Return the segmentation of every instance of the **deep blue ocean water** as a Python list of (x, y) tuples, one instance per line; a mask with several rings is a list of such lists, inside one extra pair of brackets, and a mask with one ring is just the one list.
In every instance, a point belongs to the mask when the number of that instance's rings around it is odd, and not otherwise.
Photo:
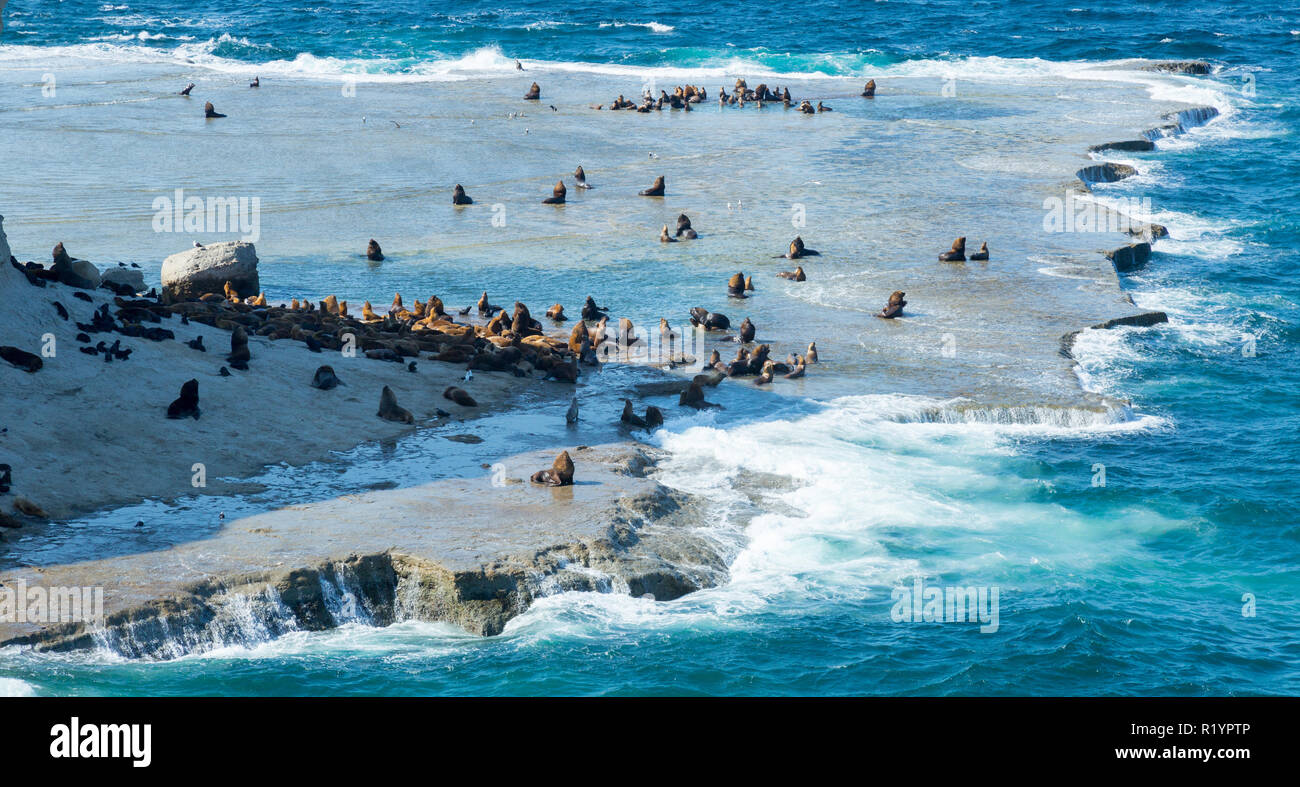
[[(1235, 107), (1234, 124), (1134, 158), (1158, 162), (1158, 175), (1129, 188), (1152, 199), (1155, 215), (1190, 240), (1158, 246), (1148, 267), (1121, 280), (1140, 308), (1167, 310), (1170, 324), (1088, 338), (1082, 372), (1094, 389), (1138, 403), (1159, 425), (1139, 430), (998, 429), (988, 426), (912, 429), (854, 417), (854, 400), (822, 434), (807, 421), (734, 429), (733, 445), (761, 449), (782, 433), (830, 462), (810, 485), (786, 499), (806, 515), (764, 514), (752, 523), (729, 585), (666, 604), (615, 595), (547, 598), (499, 637), (481, 641), (444, 626), (404, 623), (381, 631), (358, 625), (159, 664), (0, 654), (0, 677), (11, 690), (55, 694), (862, 694), (1231, 695), (1300, 693), (1300, 355), (1300, 151), (1300, 4), (1097, 2), (1084, 7), (1048, 2), (708, 3), (666, 12), (662, 4), (350, 2), (271, 0), (240, 8), (205, 0), (185, 3), (9, 2), (0, 49), (99, 46), (109, 59), (178, 50), (230, 62), (274, 63), (286, 71), (417, 73), (494, 47), (508, 59), (702, 69), (742, 59), (780, 73), (855, 77), (908, 62), (983, 57), (1101, 62), (1130, 57), (1209, 60)], [(890, 588), (918, 571), (932, 584), (995, 584), (1001, 588), (1000, 633), (984, 636), (971, 626), (890, 622)], [(675, 433), (663, 439), (671, 450), (702, 438)], [(1098, 463), (1107, 468), (1104, 488), (1090, 483)], [(1255, 614), (1242, 614), (1249, 593)]]

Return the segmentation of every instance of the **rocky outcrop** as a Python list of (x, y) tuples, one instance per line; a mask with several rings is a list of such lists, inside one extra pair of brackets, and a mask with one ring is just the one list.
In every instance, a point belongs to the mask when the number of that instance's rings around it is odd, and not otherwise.
[(1110, 142), (1094, 145), (1087, 148), (1091, 152), (1098, 152), (1110, 150), (1140, 152), (1143, 151), (1150, 151), (1155, 149), (1155, 145), (1153, 141), (1149, 139), (1137, 139), (1135, 140), (1129, 140)]
[(1142, 66), (1141, 70), (1168, 73), (1195, 75), (1206, 75), (1210, 73), (1212, 67), (1205, 61), (1161, 61)]
[[(1090, 330), (1106, 330), (1121, 326), (1148, 327), (1169, 321), (1166, 312), (1154, 311), (1116, 318), (1091, 326)], [(1060, 355), (1073, 359), (1072, 351), (1073, 345), (1081, 331), (1073, 331), (1062, 336), (1060, 344)]]
[(1149, 258), (1151, 250), (1150, 242), (1132, 243), (1104, 253), (1107, 258), (1111, 260), (1115, 267), (1116, 271), (1121, 273), (1133, 271), (1145, 265)]
[(258, 261), (253, 244), (245, 242), (224, 242), (190, 249), (167, 257), (162, 266), (161, 277), (164, 296), (172, 302), (193, 299), (210, 292), (223, 293), (226, 281), (230, 283), (241, 298), (255, 297), (261, 289), (257, 268)]
[(1086, 184), (1114, 182), (1137, 174), (1137, 170), (1132, 166), (1110, 162), (1104, 163), (1083, 168), (1076, 173), (1077, 177)]

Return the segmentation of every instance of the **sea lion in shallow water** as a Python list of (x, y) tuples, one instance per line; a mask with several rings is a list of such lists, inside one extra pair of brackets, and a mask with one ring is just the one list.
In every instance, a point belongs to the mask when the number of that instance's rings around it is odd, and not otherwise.
[(662, 197), (665, 193), (665, 180), (663, 175), (659, 175), (655, 180), (651, 187), (637, 193), (642, 196), (655, 196)]
[(526, 94), (524, 96), (524, 100), (540, 100), (540, 87), (537, 82), (533, 82)]
[(385, 259), (380, 246), (375, 239), (371, 238), (369, 241), (366, 252), (367, 258), (372, 261), (382, 261)]
[(884, 318), (891, 319), (903, 314), (903, 308), (907, 303), (904, 299), (905, 292), (899, 291), (895, 291), (891, 295), (887, 304), (877, 316)]
[(787, 252), (784, 256), (789, 259), (794, 260), (806, 256), (819, 256), (820, 252), (813, 249), (807, 248), (800, 236), (796, 236), (791, 242)]
[(578, 166), (574, 173), (575, 187), (585, 189), (589, 189), (593, 186), (587, 182), (585, 173), (582, 166)]
[(394, 393), (388, 386), (384, 386), (381, 393), (381, 397), (377, 416), (386, 420), (410, 424), (414, 424), (414, 416), (407, 410), (399, 406)]
[(531, 483), (543, 484), (551, 486), (568, 486), (573, 484), (575, 468), (568, 451), (562, 451), (556, 458), (551, 468), (534, 473), (530, 478)]
[(646, 428), (647, 424), (646, 420), (635, 413), (631, 399), (624, 399), (625, 404), (620, 417), (621, 422), (637, 428)]
[(188, 97), (190, 93), (195, 86), (195, 83), (190, 82), (187, 87), (180, 91), (180, 95)]
[(730, 322), (728, 317), (724, 314), (710, 312), (702, 307), (693, 307), (690, 311), (690, 318), (692, 325), (704, 327), (707, 330), (724, 330), (730, 328)]
[(567, 317), (564, 313), (563, 306), (557, 303), (548, 309), (546, 313), (547, 318), (551, 319), (552, 321), (559, 322), (567, 321)]
[(732, 297), (741, 298), (745, 298), (745, 278), (743, 272), (737, 272), (729, 278), (727, 286), (728, 295)]
[(683, 392), (679, 395), (679, 406), (686, 406), (698, 409), (702, 409), (717, 406), (713, 404), (705, 401), (703, 390), (701, 384), (694, 379)]
[(251, 353), (248, 346), (248, 337), (243, 325), (237, 325), (231, 333), (231, 351), (227, 358), (228, 363), (235, 369), (248, 370), (248, 362), (251, 358)]
[(178, 398), (169, 404), (167, 411), (167, 418), (176, 419), (191, 417), (197, 420), (200, 416), (198, 389), (198, 379), (191, 379), (182, 385)]
[(332, 367), (328, 365), (322, 365), (317, 369), (311, 382), (312, 387), (322, 390), (330, 390), (340, 385), (346, 385), (336, 375)]
[(746, 343), (752, 342), (756, 335), (756, 327), (747, 316), (742, 322), (739, 329), (739, 335), (741, 342)]
[(950, 250), (939, 255), (938, 259), (945, 262), (958, 261), (966, 261), (965, 251), (965, 236), (963, 236), (957, 238), (953, 243)]
[(676, 242), (676, 238), (670, 235), (668, 229), (668, 224), (662, 225), (661, 233), (658, 240), (662, 243), (667, 243)]
[(602, 313), (608, 311), (608, 308), (598, 306), (591, 295), (586, 297), (581, 313), (583, 320), (589, 320), (594, 321), (600, 319)]
[(818, 353), (815, 342), (811, 342), (809, 345), (804, 359), (806, 363), (818, 363)]
[(861, 95), (863, 97), (870, 98), (874, 98), (876, 87), (876, 83), (874, 79), (870, 79), (865, 85)]
[(564, 204), (566, 200), (567, 189), (561, 180), (557, 182), (553, 189), (552, 196), (543, 200), (543, 204)]
[(806, 276), (801, 266), (797, 266), (795, 271), (780, 271), (777, 275), (782, 278), (800, 282), (806, 281)]
[(752, 276), (745, 276), (744, 290), (747, 292), (755, 291), (755, 287), (753, 281)]
[(688, 239), (694, 239), (698, 237), (696, 231), (692, 228), (690, 219), (683, 213), (678, 216), (676, 224), (676, 237), (684, 237)]
[(450, 386), (444, 390), (443, 397), (460, 405), (466, 407), (478, 407), (477, 402), (464, 390), (455, 386)]
[(205, 118), (211, 119), (214, 118), (223, 118), (228, 116), (224, 114), (216, 112), (212, 102), (205, 102)]
[(969, 255), (969, 259), (972, 261), (989, 261), (989, 253), (987, 245), (987, 242), (983, 242), (979, 250)]
[(473, 204), (473, 200), (467, 195), (462, 185), (457, 183), (454, 188), (452, 199), (453, 205), (468, 205)]

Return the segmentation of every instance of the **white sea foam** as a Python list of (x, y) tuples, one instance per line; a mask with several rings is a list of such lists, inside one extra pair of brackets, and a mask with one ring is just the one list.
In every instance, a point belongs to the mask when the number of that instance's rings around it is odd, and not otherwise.
[(0, 677), (0, 697), (10, 698), (19, 697), (32, 697), (37, 695), (36, 688), (32, 684), (20, 679), (14, 678), (6, 678)]

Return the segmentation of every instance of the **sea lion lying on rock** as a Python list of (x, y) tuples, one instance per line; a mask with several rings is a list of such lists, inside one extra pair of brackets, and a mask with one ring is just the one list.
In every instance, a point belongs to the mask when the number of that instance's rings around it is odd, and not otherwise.
[(551, 486), (568, 486), (573, 484), (575, 468), (568, 451), (562, 451), (556, 458), (551, 468), (534, 473), (530, 478), (531, 483), (543, 484)]
[(452, 202), (453, 205), (468, 205), (473, 204), (473, 200), (467, 195), (462, 185), (457, 183), (453, 191)]
[(43, 367), (43, 361), (39, 356), (12, 346), (0, 346), (0, 358), (29, 373), (34, 373)]
[(777, 275), (782, 278), (800, 282), (806, 281), (806, 276), (801, 266), (797, 266), (795, 271), (780, 271)]
[(414, 417), (409, 411), (399, 406), (394, 393), (388, 386), (384, 386), (381, 393), (381, 397), (377, 416), (386, 420), (410, 424), (414, 424)]
[(332, 367), (328, 365), (322, 365), (317, 369), (311, 382), (312, 387), (322, 390), (330, 390), (340, 385), (346, 385), (336, 375)]
[(460, 405), (466, 407), (478, 407), (477, 402), (464, 390), (455, 386), (450, 386), (444, 390), (443, 397)]
[(642, 196), (655, 196), (662, 197), (665, 193), (665, 181), (664, 176), (660, 175), (655, 180), (651, 187), (637, 193)]
[(947, 262), (958, 261), (966, 261), (965, 250), (965, 236), (956, 238), (954, 241), (950, 250), (939, 255), (939, 260)]
[(543, 200), (543, 204), (565, 204), (567, 190), (562, 181), (558, 181), (553, 188), (553, 195)]
[(169, 404), (167, 411), (167, 418), (172, 419), (191, 417), (196, 420), (200, 418), (198, 387), (198, 379), (191, 379), (181, 386), (179, 397)]
[(690, 320), (692, 325), (704, 327), (707, 330), (727, 330), (730, 326), (730, 322), (728, 317), (723, 314), (710, 312), (702, 307), (693, 307), (690, 311)]
[[(904, 293), (901, 291), (895, 291), (891, 295), (887, 304), (877, 316), (888, 319), (891, 319), (902, 315), (904, 306), (908, 303), (904, 299)], [(813, 348), (810, 345), (810, 355)]]

